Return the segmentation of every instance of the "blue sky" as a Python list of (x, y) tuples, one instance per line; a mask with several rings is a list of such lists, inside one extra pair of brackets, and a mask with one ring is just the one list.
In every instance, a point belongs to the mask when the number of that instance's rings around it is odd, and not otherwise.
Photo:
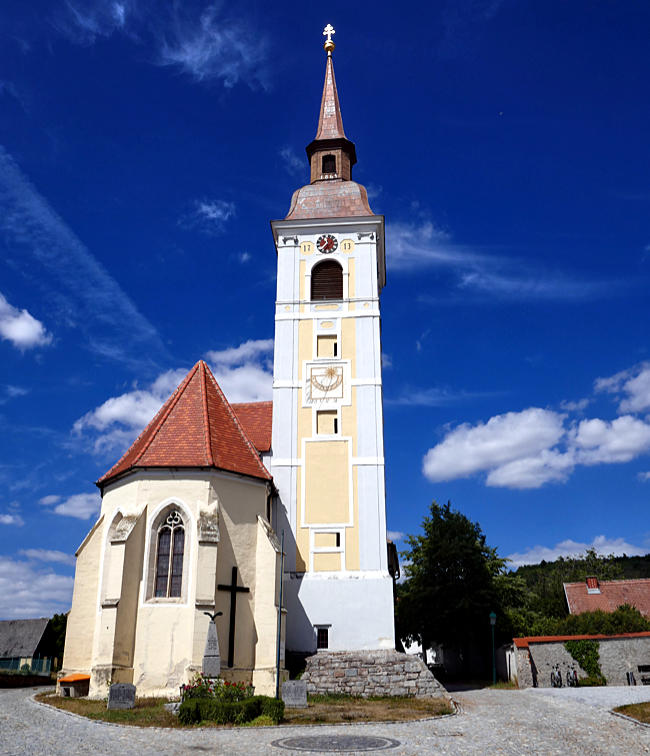
[(592, 544), (607, 554), (650, 551), (650, 357), (648, 346), (650, 259), (650, 184), (648, 72), (650, 7), (640, 2), (452, 0), (408, 4), (331, 2), (326, 10), (303, 3), (154, 2), (150, 0), (5, 0), (0, 11), (0, 618), (38, 616), (69, 608), (75, 551), (98, 513), (97, 478), (111, 465), (197, 359), (206, 358), (231, 401), (270, 398), (275, 257), (268, 221), (286, 215), (292, 191), (309, 179), (304, 147), (314, 136), (324, 72), (321, 29), (330, 21), (336, 29), (335, 65), (346, 133), (357, 145), (356, 179), (367, 186), (374, 211), (386, 215), (388, 282), (382, 298), (388, 525), (394, 537), (416, 532), (431, 500), (448, 501), (482, 525), (489, 542), (516, 564), (578, 551)]

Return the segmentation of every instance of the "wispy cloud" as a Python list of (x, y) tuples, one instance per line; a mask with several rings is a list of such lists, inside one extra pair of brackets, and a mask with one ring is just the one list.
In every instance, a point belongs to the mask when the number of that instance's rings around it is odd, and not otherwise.
[(394, 397), (387, 396), (384, 401), (389, 405), (421, 407), (439, 407), (448, 406), (453, 404), (487, 396), (488, 394), (481, 392), (455, 391), (451, 389), (443, 387), (416, 388), (410, 387), (405, 387), (398, 396)]
[(54, 14), (53, 26), (75, 44), (92, 45), (100, 38), (107, 38), (118, 34), (129, 39), (135, 44), (149, 48), (151, 62), (156, 65), (172, 67), (200, 82), (218, 81), (228, 89), (243, 81), (251, 87), (268, 86), (268, 65), (269, 47), (267, 34), (253, 23), (250, 17), (237, 13), (236, 6), (218, 2), (196, 4), (175, 2), (161, 4), (146, 0), (67, 0), (62, 10)]
[(625, 554), (629, 556), (636, 555), (644, 555), (647, 550), (629, 543), (623, 538), (612, 538), (600, 535), (595, 537), (591, 543), (579, 542), (569, 539), (560, 542), (551, 547), (539, 545), (534, 546), (522, 552), (512, 553), (506, 557), (514, 568), (529, 564), (537, 564), (544, 560), (549, 562), (561, 557), (567, 558), (580, 556), (589, 548), (594, 548), (599, 555), (604, 556), (612, 555), (621, 556)]
[(404, 533), (400, 531), (396, 531), (388, 530), (387, 533), (387, 538), (395, 542), (396, 541), (400, 541), (404, 538), (405, 534)]
[(73, 566), (75, 563), (75, 557), (72, 555), (61, 551), (37, 548), (20, 550), (19, 554), (31, 560), (40, 561), (50, 563), (59, 563)]
[(15, 526), (21, 527), (25, 524), (23, 518), (17, 514), (5, 513), (0, 515), (0, 525)]
[(281, 158), (285, 169), (290, 175), (297, 176), (304, 174), (305, 176), (307, 174), (308, 166), (306, 159), (299, 156), (293, 148), (289, 146), (284, 146), (279, 152)]
[(35, 318), (25, 309), (20, 310), (12, 306), (0, 292), (0, 338), (10, 341), (13, 345), (22, 351), (40, 346), (46, 346), (52, 342), (52, 335), (48, 333), (43, 324)]
[(650, 362), (643, 362), (609, 377), (598, 378), (595, 382), (595, 391), (615, 394), (620, 401), (619, 406), (619, 412), (640, 412), (650, 408)]
[[(449, 231), (437, 227), (428, 220), (407, 223), (399, 222), (387, 224), (387, 253), (391, 270), (397, 272), (421, 272), (423, 267), (438, 268), (447, 271), (452, 277), (452, 286), (458, 294), (463, 293), (462, 301), (466, 301), (467, 292), (478, 297), (517, 300), (581, 300), (616, 292), (622, 288), (618, 283), (604, 283), (572, 278), (562, 274), (550, 274), (546, 271), (534, 268), (518, 259), (497, 254), (485, 254), (455, 241)], [(440, 303), (441, 299), (422, 296), (420, 300)]]
[(192, 205), (192, 210), (181, 217), (179, 224), (187, 228), (194, 228), (207, 235), (217, 235), (223, 232), (225, 226), (228, 221), (236, 215), (236, 207), (234, 203), (222, 200), (214, 199), (195, 200)]
[[(132, 301), (25, 176), (11, 156), (0, 145), (0, 234), (4, 235), (10, 253), (6, 257), (6, 262), (25, 275), (40, 291), (54, 319), (63, 327), (75, 327), (85, 334), (88, 348), (109, 358), (119, 360), (133, 359), (141, 362), (143, 347), (149, 352), (165, 353), (165, 349), (155, 329), (138, 310)], [(32, 337), (38, 332), (32, 324)], [(41, 332), (40, 340), (48, 338)]]
[(646, 482), (650, 481), (650, 471), (645, 471), (643, 472), (639, 472), (638, 475), (639, 480)]

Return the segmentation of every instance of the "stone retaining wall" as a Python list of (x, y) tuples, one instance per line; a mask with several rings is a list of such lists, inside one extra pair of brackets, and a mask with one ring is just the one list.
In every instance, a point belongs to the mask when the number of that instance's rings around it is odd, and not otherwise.
[(375, 696), (409, 696), (418, 698), (443, 697), (447, 693), (420, 658), (390, 650), (378, 650), (374, 651), (338, 652), (320, 651), (307, 658), (305, 671), (301, 679), (307, 683), (307, 693), (312, 694), (340, 693), (364, 697)]

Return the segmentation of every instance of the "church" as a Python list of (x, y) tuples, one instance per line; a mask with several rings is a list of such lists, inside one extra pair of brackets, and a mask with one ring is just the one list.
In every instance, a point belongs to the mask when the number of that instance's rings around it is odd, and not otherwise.
[(380, 324), (380, 294), (385, 282), (384, 218), (371, 211), (365, 188), (351, 179), (356, 159), (355, 145), (345, 135), (333, 67), (333, 28), (325, 27), (326, 72), (316, 136), (306, 148), (310, 182), (294, 192), (286, 218), (271, 223), (277, 259), (273, 401), (230, 405), (206, 363), (199, 360), (120, 460), (97, 481), (102, 497), (100, 516), (78, 549), (72, 606), (69, 616), (62, 675), (88, 679), (90, 697), (104, 697), (109, 683), (132, 682), (140, 695), (172, 696), (200, 670), (211, 616), (215, 616), (224, 679), (253, 682), (258, 693), (275, 694), (277, 659), (283, 664), (286, 651), (302, 653), (394, 649), (393, 584), (387, 564)]

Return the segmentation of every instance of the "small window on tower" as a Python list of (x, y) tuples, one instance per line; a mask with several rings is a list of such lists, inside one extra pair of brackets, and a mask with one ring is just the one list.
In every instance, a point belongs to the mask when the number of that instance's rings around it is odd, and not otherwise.
[(317, 649), (328, 649), (329, 645), (328, 633), (329, 629), (328, 627), (317, 627)]
[(322, 159), (322, 174), (332, 174), (336, 173), (336, 159), (334, 155), (325, 155)]

